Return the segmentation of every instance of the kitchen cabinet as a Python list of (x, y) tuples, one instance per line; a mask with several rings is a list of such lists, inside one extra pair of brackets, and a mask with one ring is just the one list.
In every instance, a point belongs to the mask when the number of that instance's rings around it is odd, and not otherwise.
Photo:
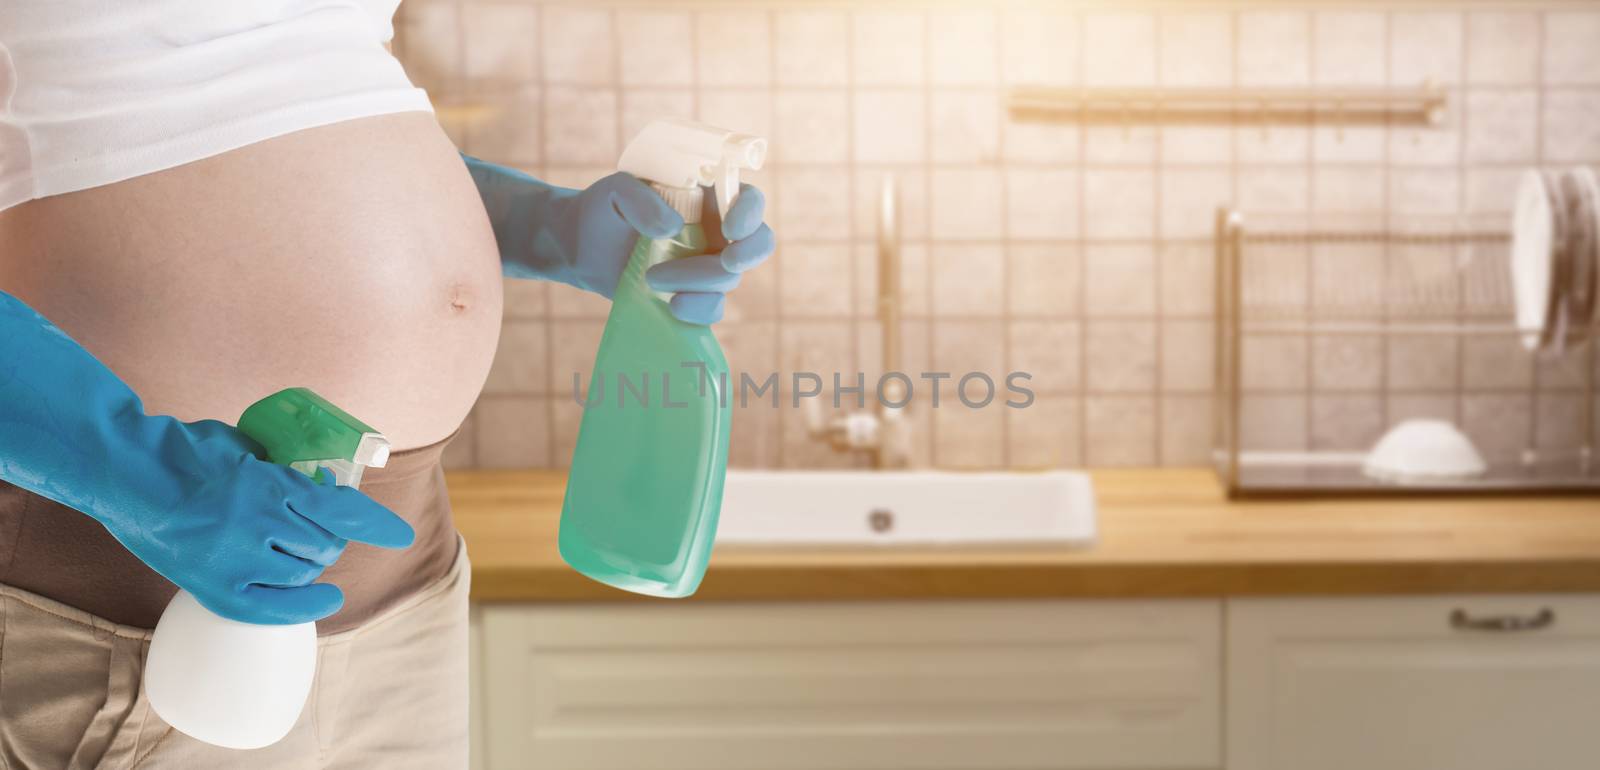
[(1221, 602), (1216, 600), (1034, 600), (901, 602), (481, 605), (477, 610), (482, 768), (765, 770), (973, 770), (1047, 768), (1214, 768), (1220, 766)]
[(1526, 595), (1357, 598), (1238, 599), (1227, 602), (1226, 746), (1228, 770), (1586, 770), (1600, 765), (1600, 596)]

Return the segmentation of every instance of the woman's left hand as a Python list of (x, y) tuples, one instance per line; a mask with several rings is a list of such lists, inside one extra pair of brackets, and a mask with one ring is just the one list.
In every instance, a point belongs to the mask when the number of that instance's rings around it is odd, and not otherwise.
[[(683, 229), (683, 219), (648, 185), (624, 172), (612, 173), (581, 191), (550, 186), (521, 172), (463, 155), (483, 201), (498, 242), (505, 274), (510, 277), (554, 280), (612, 298), (638, 237), (667, 238), (675, 236)], [(741, 274), (765, 261), (775, 250), (775, 233), (763, 222), (764, 198), (759, 189), (744, 183), (730, 211), (720, 217), (712, 190), (706, 187), (703, 228), (713, 253), (676, 259), (653, 266), (645, 276), (652, 290), (672, 293), (671, 312), (682, 321), (708, 325), (722, 319), (727, 293), (738, 285)]]
[[(722, 319), (726, 294), (738, 285), (741, 274), (765, 261), (775, 251), (775, 234), (763, 221), (764, 197), (760, 190), (748, 184), (741, 184), (739, 193), (726, 216), (716, 216), (715, 196), (708, 187), (706, 192), (705, 211), (711, 214), (703, 224), (709, 241), (724, 244), (719, 253), (675, 259), (655, 265), (646, 272), (646, 279), (653, 290), (674, 293), (670, 303), (673, 314), (681, 320), (697, 324), (712, 324)], [(714, 235), (720, 230), (720, 239)]]

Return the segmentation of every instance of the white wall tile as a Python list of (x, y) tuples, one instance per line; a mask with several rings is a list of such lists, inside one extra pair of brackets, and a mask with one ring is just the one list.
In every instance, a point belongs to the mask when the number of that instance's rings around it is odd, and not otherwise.
[(1235, 133), (1236, 157), (1240, 163), (1261, 164), (1269, 163), (1278, 164), (1303, 163), (1310, 157), (1311, 133), (1307, 127), (1287, 125), (1261, 125), (1253, 123), (1254, 118), (1245, 115)]
[(1161, 209), (1160, 234), (1162, 238), (1173, 239), (1210, 237), (1214, 229), (1215, 214), (1218, 206), (1231, 205), (1233, 176), (1228, 168), (1183, 168), (1163, 170), (1161, 180)]
[(1535, 12), (1470, 11), (1467, 15), (1467, 78), (1470, 83), (1481, 85), (1529, 85), (1537, 83), (1540, 65), (1539, 58), (1540, 18)]
[(1394, 425), (1406, 419), (1437, 419), (1457, 421), (1457, 398), (1455, 392), (1431, 392), (1425, 393), (1390, 394), (1387, 399), (1387, 412), (1390, 424)]
[(1086, 423), (1085, 427), (1086, 463), (1091, 466), (1146, 466), (1155, 464), (1156, 423), (1156, 398), (1152, 396), (1096, 395), (1085, 399)]
[(1545, 13), (1544, 56), (1543, 78), (1545, 83), (1559, 85), (1600, 84), (1600, 11), (1592, 10), (1574, 11), (1550, 11)]
[(848, 95), (844, 89), (832, 90), (778, 90), (774, 97), (776, 120), (769, 155), (771, 160), (783, 163), (845, 163), (849, 161), (850, 125)]
[(1363, 335), (1331, 334), (1313, 336), (1311, 348), (1312, 358), (1312, 387), (1323, 390), (1376, 390), (1382, 384), (1383, 366), (1383, 345), (1380, 337)]
[(1392, 213), (1404, 214), (1445, 215), (1459, 212), (1460, 184), (1460, 173), (1454, 169), (1396, 168), (1390, 171), (1389, 207)]
[(1075, 238), (1079, 230), (1079, 172), (1067, 169), (1024, 168), (1010, 168), (1005, 173), (1007, 235), (1012, 238), (1045, 239)]
[(1088, 243), (1086, 247), (1085, 274), (1085, 311), (1089, 316), (1112, 317), (1146, 316), (1154, 314), (1156, 290), (1154, 246), (1147, 243)]
[(1362, 86), (1381, 85), (1387, 82), (1387, 19), (1384, 13), (1369, 11), (1319, 11), (1313, 15), (1314, 42), (1313, 81), (1318, 84), (1340, 86)]
[(1080, 447), (1082, 439), (1081, 402), (1077, 397), (1058, 394), (1039, 394), (1031, 406), (1020, 409), (1006, 409), (1010, 467), (1019, 469), (1040, 468), (1075, 467), (1082, 463)]
[(1534, 162), (1537, 158), (1539, 135), (1538, 93), (1534, 91), (1500, 91), (1469, 92), (1466, 105), (1466, 150), (1468, 163)]
[(1202, 395), (1165, 395), (1161, 400), (1161, 442), (1160, 463), (1165, 466), (1210, 466), (1213, 425), (1212, 416), (1212, 398)]
[(614, 167), (619, 151), (617, 136), (617, 92), (607, 89), (562, 86), (548, 88), (545, 93), (545, 161), (550, 164), (607, 166)]
[(1023, 122), (1007, 119), (1002, 124), (1002, 144), (1003, 160), (1010, 162), (1070, 163), (1078, 160), (1080, 144), (1080, 128), (1074, 124), (1058, 124), (1034, 122)]
[(1006, 333), (1003, 322), (996, 320), (935, 320), (933, 328), (932, 366), (937, 370), (952, 373), (952, 379), (942, 382), (941, 392), (954, 401), (955, 379), (968, 372), (984, 372), (993, 375), (1000, 373), (1005, 365), (1001, 341)]
[(1387, 387), (1394, 391), (1428, 391), (1453, 390), (1456, 385), (1459, 369), (1459, 342), (1456, 338), (1444, 335), (1392, 335), (1387, 342)]
[(1087, 165), (1116, 165), (1151, 164), (1155, 162), (1160, 133), (1155, 127), (1148, 125), (1113, 125), (1095, 124), (1084, 127), (1084, 160)]
[(692, 51), (686, 50), (681, 41), (690, 39), (693, 22), (687, 12), (630, 8), (616, 10), (622, 84), (628, 86), (688, 86), (693, 84), (695, 59)]
[(1388, 139), (1388, 130), (1381, 126), (1317, 125), (1312, 130), (1312, 158), (1318, 165), (1356, 163), (1381, 163), (1385, 161)]
[(829, 10), (783, 10), (775, 16), (775, 78), (778, 85), (826, 85), (841, 86), (847, 84), (850, 78), (849, 63), (850, 19), (844, 12)]
[(846, 285), (853, 266), (853, 257), (850, 244), (839, 242), (809, 242), (798, 240), (785, 240), (781, 257), (773, 260), (777, 264), (762, 267), (762, 271), (776, 271), (780, 277), (779, 290), (782, 314), (786, 317), (846, 317), (850, 311), (850, 296)]
[(1072, 85), (1078, 83), (1079, 51), (1078, 17), (1070, 11), (1046, 8), (1006, 8), (1001, 13), (1001, 41), (1002, 75), (1007, 83), (1035, 85)]
[(706, 88), (699, 91), (696, 100), (696, 112), (699, 120), (705, 123), (736, 131), (767, 137), (773, 136), (773, 94), (768, 90), (741, 88)]
[(1083, 348), (1081, 325), (1075, 321), (1046, 321), (1024, 320), (1010, 322), (1009, 327), (1009, 351), (1008, 371), (1026, 372), (1033, 376), (1027, 385), (1037, 392), (1061, 393), (1076, 392), (1081, 388)]
[(1159, 301), (1163, 314), (1169, 317), (1210, 317), (1214, 311), (1214, 256), (1210, 242), (1166, 242), (1159, 245), (1160, 273), (1160, 292)]
[(1232, 19), (1229, 14), (1217, 12), (1173, 12), (1161, 14), (1159, 24), (1160, 46), (1160, 83), (1167, 86), (1220, 87), (1231, 85), (1233, 81), (1233, 62)]
[(1156, 324), (1152, 321), (1128, 320), (1093, 320), (1088, 322), (1085, 330), (1084, 363), (1087, 389), (1092, 393), (1123, 393), (1152, 391), (1156, 384)]
[(1298, 451), (1307, 449), (1309, 444), (1309, 405), (1307, 397), (1300, 395), (1260, 395), (1245, 399), (1241, 405), (1240, 421), (1240, 443), (1243, 450), (1272, 451)]
[(931, 82), (936, 85), (992, 85), (998, 81), (997, 25), (999, 19), (993, 10), (963, 10), (942, 10), (931, 15), (929, 34), (933, 54), (929, 60)]
[(458, 3), (453, 2), (412, 2), (407, 5), (398, 34), (396, 50), (411, 81), (417, 86), (428, 90), (435, 99), (457, 88), (463, 69), (461, 22)]
[(476, 157), (496, 163), (525, 168), (537, 165), (542, 158), (543, 148), (540, 117), (541, 95), (537, 90), (522, 90), (497, 98), (483, 115), (467, 122), (465, 127), (466, 149)]
[(937, 316), (1000, 315), (1003, 311), (1004, 274), (1005, 270), (1004, 249), (998, 244), (948, 243), (934, 242), (929, 249), (932, 262), (931, 279), (933, 306)]
[(615, 52), (613, 44), (612, 14), (610, 10), (561, 5), (545, 5), (542, 10), (544, 23), (542, 31), (543, 77), (547, 83), (597, 85), (610, 85), (616, 83)]
[(876, 85), (902, 86), (919, 85), (924, 82), (924, 39), (926, 31), (924, 14), (910, 11), (861, 11), (853, 16), (853, 58), (851, 70), (857, 85), (871, 86)]
[(1310, 448), (1317, 450), (1342, 451), (1359, 451), (1371, 448), (1384, 433), (1383, 399), (1377, 394), (1314, 394), (1311, 400), (1311, 435)]
[(1089, 13), (1084, 18), (1085, 65), (1084, 80), (1088, 86), (1150, 86), (1156, 84), (1155, 16), (1150, 13), (1119, 13)]
[(999, 239), (1002, 234), (1002, 211), (1001, 202), (1002, 178), (998, 169), (935, 169), (931, 174), (930, 228), (932, 237), (939, 239)]
[(1533, 359), (1515, 337), (1503, 335), (1467, 337), (1462, 340), (1462, 387), (1467, 390), (1521, 389), (1531, 387), (1533, 380)]
[(1318, 167), (1313, 174), (1312, 197), (1312, 209), (1318, 212), (1355, 213), (1380, 213), (1385, 209), (1386, 171), (1382, 166), (1351, 166), (1347, 167)]
[(1279, 311), (1302, 312), (1309, 301), (1310, 249), (1302, 244), (1262, 244), (1257, 248), (1244, 250), (1242, 257), (1243, 268), (1241, 272), (1243, 300), (1248, 307)]
[(853, 108), (854, 116), (854, 152), (857, 163), (921, 163), (925, 161), (926, 137), (924, 96), (920, 90), (860, 90), (855, 92)]
[(594, 360), (604, 328), (604, 318), (596, 320), (571, 321), (565, 320), (552, 321), (550, 325), (550, 343), (548, 392), (557, 399), (573, 403), (574, 386), (573, 381), (574, 375), (578, 375), (579, 389), (587, 394)]
[(1209, 392), (1213, 387), (1215, 376), (1214, 348), (1215, 344), (1215, 328), (1210, 320), (1169, 320), (1163, 322), (1161, 335), (1161, 388), (1168, 392)]
[(1232, 159), (1234, 139), (1232, 129), (1226, 126), (1188, 125), (1162, 126), (1160, 133), (1160, 160), (1164, 165), (1183, 164), (1209, 165), (1227, 163)]
[(1543, 161), (1548, 162), (1600, 162), (1600, 88), (1575, 91), (1555, 90), (1546, 92), (1543, 107)]
[(1077, 313), (1081, 308), (1081, 256), (1076, 243), (1013, 243), (1007, 246), (1010, 309), (1014, 315), (1029, 316), (1065, 316)]
[(621, 95), (620, 134), (625, 145), (630, 141), (652, 121), (665, 118), (694, 118), (696, 104), (694, 91), (684, 88), (658, 88), (624, 90)]
[(1464, 21), (1462, 14), (1452, 11), (1400, 11), (1391, 13), (1389, 39), (1390, 84), (1397, 87), (1414, 87), (1427, 82), (1443, 85), (1455, 85), (1462, 80), (1462, 45)]
[(498, 349), (483, 389), (484, 393), (525, 395), (546, 393), (549, 383), (547, 372), (549, 362), (546, 324), (539, 321), (524, 321), (508, 320), (502, 326)]
[(1001, 115), (1000, 95), (995, 91), (962, 89), (964, 90), (934, 90), (930, 97), (931, 158), (936, 163), (989, 163), (995, 161), (999, 153), (999, 135)]
[(1532, 397), (1525, 394), (1465, 394), (1461, 400), (1462, 417), (1460, 426), (1488, 462), (1509, 462), (1518, 459), (1532, 436)]
[(538, 48), (533, 42), (539, 40), (539, 8), (525, 5), (465, 4), (460, 7), (465, 38), (464, 63), (466, 76), (478, 86), (528, 83), (536, 77), (539, 69)]
[(697, 13), (696, 44), (697, 80), (701, 86), (765, 86), (771, 83), (771, 52), (768, 44), (772, 37), (768, 13), (762, 10), (708, 10)]
[(1291, 166), (1241, 168), (1238, 173), (1236, 198), (1240, 206), (1247, 211), (1283, 212), (1303, 212), (1309, 210), (1310, 181), (1305, 169)]
[(1293, 390), (1307, 388), (1309, 345), (1303, 336), (1273, 335), (1247, 335), (1241, 342), (1241, 382), (1245, 390)]
[(775, 230), (790, 239), (846, 239), (850, 237), (850, 207), (842, 180), (846, 178), (846, 168), (790, 168), (779, 169), (777, 191), (773, 197), (776, 225)]
[(503, 282), (503, 318), (511, 319), (542, 320), (548, 312), (549, 303), (548, 294), (549, 282), (534, 280), (520, 280), (508, 279)]
[[(547, 467), (551, 464), (550, 445), (550, 407), (547, 399), (528, 397), (497, 397), (480, 400), (474, 408), (477, 417), (475, 429), (477, 464), (485, 468), (532, 468)], [(566, 404), (574, 410), (579, 408), (568, 399)]]
[(1312, 245), (1311, 304), (1313, 312), (1320, 317), (1338, 319), (1378, 318), (1382, 311), (1385, 254), (1382, 246), (1365, 243), (1320, 242)]
[(1148, 238), (1154, 235), (1154, 171), (1096, 169), (1085, 172), (1085, 212), (1084, 233), (1091, 238)]
[(1309, 83), (1311, 71), (1309, 53), (1311, 46), (1310, 15), (1302, 11), (1247, 11), (1238, 14), (1238, 40), (1237, 60), (1239, 84), (1250, 86), (1277, 85), (1303, 85)]
[(1469, 213), (1509, 213), (1513, 208), (1518, 180), (1523, 169), (1513, 167), (1509, 168), (1468, 168), (1464, 176), (1465, 196), (1465, 211)]
[(1574, 450), (1583, 445), (1581, 407), (1584, 396), (1577, 394), (1543, 394), (1538, 400), (1536, 411), (1536, 445), (1543, 450)]
[(934, 459), (936, 466), (942, 468), (966, 470), (995, 469), (1002, 465), (1004, 407), (991, 406), (984, 409), (968, 409), (952, 398), (951, 403), (932, 412), (938, 441)]

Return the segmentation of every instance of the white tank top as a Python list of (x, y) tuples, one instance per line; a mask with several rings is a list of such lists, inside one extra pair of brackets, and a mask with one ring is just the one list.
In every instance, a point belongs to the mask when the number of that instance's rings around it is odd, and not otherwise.
[(425, 93), (411, 84), (397, 60), (382, 47), (393, 35), (391, 18), (400, 0), (3, 0), (0, 4), (0, 211), (30, 199), (89, 188), (180, 165), (293, 131), (371, 115), (431, 109)]

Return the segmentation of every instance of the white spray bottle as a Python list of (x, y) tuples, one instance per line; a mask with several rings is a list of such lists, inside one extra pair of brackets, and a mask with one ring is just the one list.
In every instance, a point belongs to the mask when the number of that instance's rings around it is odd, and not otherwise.
[[(260, 625), (223, 618), (207, 610), (190, 593), (180, 590), (168, 604), (153, 633), (145, 665), (144, 685), (151, 707), (170, 726), (196, 739), (225, 748), (254, 750), (277, 742), (292, 729), (304, 707), (314, 679), (317, 655), (316, 624)], [(331, 472), (337, 485), (357, 487), (364, 468), (385, 466), (391, 446), (382, 435), (306, 388), (289, 388), (256, 402), (241, 415), (238, 428), (267, 449), (270, 460), (310, 475)]]

